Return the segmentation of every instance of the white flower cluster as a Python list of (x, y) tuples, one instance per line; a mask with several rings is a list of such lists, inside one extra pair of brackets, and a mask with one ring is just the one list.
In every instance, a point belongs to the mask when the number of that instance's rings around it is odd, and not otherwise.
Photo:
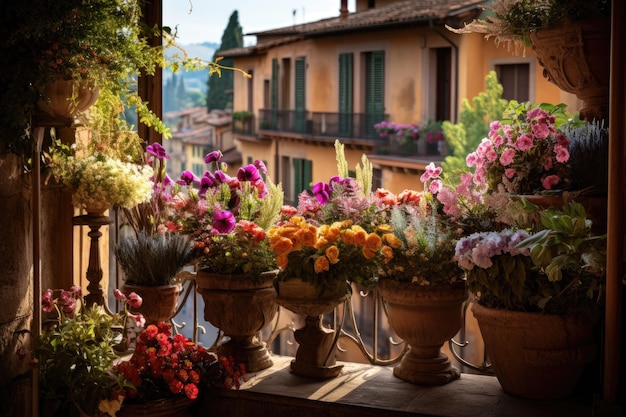
[(73, 189), (72, 203), (77, 207), (98, 206), (107, 206), (116, 205), (127, 208), (133, 207), (140, 203), (149, 201), (153, 192), (151, 179), (153, 172), (151, 166), (126, 162), (100, 153), (96, 153), (83, 158), (67, 158), (66, 177), (62, 180)]
[(530, 236), (526, 231), (522, 230), (505, 229), (501, 231), (481, 232), (474, 233), (466, 237), (460, 239), (457, 243), (455, 253), (455, 257), (460, 267), (466, 270), (472, 270), (474, 266), (485, 269), (492, 267), (493, 263), (492, 257), (507, 254), (511, 256), (520, 255), (529, 256), (530, 252), (528, 248), (517, 248), (517, 244)]

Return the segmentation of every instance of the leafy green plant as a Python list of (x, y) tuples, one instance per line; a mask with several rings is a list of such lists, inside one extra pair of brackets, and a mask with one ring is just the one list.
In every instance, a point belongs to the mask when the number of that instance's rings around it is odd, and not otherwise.
[[(61, 415), (75, 417), (81, 412), (91, 416), (114, 416), (114, 410), (119, 409), (123, 399), (121, 394), (126, 382), (110, 372), (114, 362), (118, 355), (114, 348), (122, 339), (127, 316), (140, 320), (139, 316), (130, 315), (126, 310), (126, 303), (136, 304), (141, 302), (136, 298), (124, 299), (124, 314), (110, 314), (101, 305), (85, 306), (79, 287), (74, 286), (69, 290), (54, 291), (50, 289), (46, 290), (42, 297), (42, 307), (46, 317), (44, 328), (34, 352), (35, 362), (39, 369), (40, 380), (41, 412), (44, 417), (57, 416)], [(110, 414), (102, 410), (111, 410)]]

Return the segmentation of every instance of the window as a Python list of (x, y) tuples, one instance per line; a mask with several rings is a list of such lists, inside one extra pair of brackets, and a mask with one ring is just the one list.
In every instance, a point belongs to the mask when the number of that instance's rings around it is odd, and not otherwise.
[(285, 204), (294, 204), (296, 201), (296, 196), (292, 195), (293, 190), (292, 186), (291, 175), (290, 156), (281, 156), (280, 167), (280, 175), (281, 181), (285, 196)]
[(293, 179), (294, 191), (293, 196), (297, 198), (300, 193), (305, 190), (310, 190), (310, 186), (312, 181), (312, 161), (298, 158), (293, 158)]
[(339, 109), (339, 135), (343, 137), (349, 137), (353, 136), (352, 116), (353, 110), (353, 53), (343, 53), (339, 55), (339, 78), (338, 82), (339, 92), (339, 101), (338, 105)]
[(374, 124), (384, 119), (384, 50), (365, 53), (365, 107), (365, 131), (368, 137), (375, 137)]
[(495, 65), (495, 69), (499, 83), (503, 86), (503, 91), (502, 98), (509, 100), (515, 100), (519, 102), (523, 102), (528, 101), (530, 96), (529, 92), (530, 88), (530, 65), (527, 63), (515, 63), (511, 64), (503, 64)]

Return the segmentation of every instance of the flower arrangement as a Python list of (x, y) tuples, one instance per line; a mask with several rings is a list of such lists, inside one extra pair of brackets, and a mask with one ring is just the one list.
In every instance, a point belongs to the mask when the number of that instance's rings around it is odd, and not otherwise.
[(444, 136), (441, 123), (431, 119), (422, 125), (419, 129), (421, 137), (425, 139), (427, 143), (432, 144), (445, 141), (445, 136)]
[(201, 389), (218, 385), (228, 389), (239, 388), (241, 380), (245, 380), (246, 372), (242, 365), (236, 366), (233, 359), (218, 356), (180, 334), (173, 334), (171, 325), (164, 322), (149, 325), (139, 333), (133, 355), (127, 360), (117, 363), (113, 368), (113, 374), (131, 384), (125, 388), (124, 393), (128, 402), (143, 402), (177, 396), (195, 399), (199, 396)]
[(406, 141), (417, 141), (420, 137), (420, 127), (416, 124), (401, 124), (393, 122), (382, 121), (375, 124), (374, 127), (380, 138), (386, 138), (394, 134), (396, 139), (401, 142)]
[(578, 203), (572, 202), (561, 210), (547, 209), (540, 212), (541, 220), (540, 230), (536, 232), (510, 228), (497, 231), (476, 232), (459, 240), (456, 246), (455, 257), (460, 267), (467, 271), (468, 289), (477, 297), (479, 304), (492, 308), (553, 314), (582, 313), (592, 310), (602, 291), (605, 259), (604, 236), (593, 236), (590, 231), (591, 223), (586, 219), (584, 208)]
[(337, 140), (335, 146), (338, 171), (339, 175), (332, 177), (328, 183), (319, 182), (314, 185), (311, 193), (305, 191), (300, 194), (297, 207), (286, 206), (282, 208), (282, 219), (268, 233), (270, 248), (274, 251), (280, 271), (278, 280), (297, 278), (313, 283), (321, 289), (342, 282), (354, 282), (369, 288), (375, 284), (377, 268), (385, 255), (391, 256), (391, 252), (384, 248), (383, 235), (389, 231), (384, 227), (385, 202), (371, 192), (372, 167), (364, 154), (361, 165), (356, 167), (356, 179), (348, 177), (348, 170), (343, 145)]
[(264, 180), (262, 176), (268, 172), (261, 160), (240, 168), (236, 177), (228, 176), (221, 151), (213, 151), (206, 156), (205, 161), (211, 167), (199, 178), (189, 171), (183, 172), (175, 190), (171, 198), (166, 202), (167, 219), (165, 224), (168, 229), (183, 234), (188, 234), (195, 244), (195, 255), (200, 269), (227, 274), (250, 274), (254, 276), (276, 268), (275, 260), (266, 238), (266, 232), (278, 219), (283, 201), (283, 193), (280, 184), (276, 185), (268, 178)]
[(468, 167), (474, 167), (473, 182), (479, 187), (485, 187), (487, 192), (494, 192), (501, 183), (507, 192), (518, 194), (532, 194), (568, 188), (569, 156), (569, 140), (559, 127), (568, 119), (563, 105), (557, 105), (524, 103), (518, 104), (512, 101), (504, 114), (504, 119), (491, 123), (488, 137), (484, 139), (474, 152), (470, 153), (466, 159)]
[(97, 207), (105, 209), (112, 205), (124, 207), (132, 207), (142, 202), (149, 200), (152, 192), (150, 179), (152, 175), (152, 169), (148, 166), (138, 164), (128, 159), (123, 159), (111, 152), (106, 152), (96, 149), (63, 145), (56, 139), (48, 154), (50, 171), (51, 175), (72, 190), (72, 201), (75, 206), (84, 208)]
[(446, 222), (444, 218), (436, 212), (436, 208), (432, 206), (432, 196), (427, 192), (423, 193), (407, 190), (396, 197), (389, 193), (379, 189), (377, 193), (385, 193), (385, 198), (393, 198), (396, 202), (389, 206), (389, 225), (392, 231), (392, 235), (386, 234), (383, 238), (388, 247), (393, 250), (393, 257), (386, 257), (380, 268), (379, 275), (379, 280), (389, 279), (404, 282), (416, 283), (421, 286), (425, 286), (456, 282), (462, 278), (463, 272), (459, 267), (454, 257), (456, 243), (460, 236), (459, 230)]
[(143, 322), (141, 315), (135, 315), (129, 312), (129, 307), (141, 306), (141, 298), (134, 294), (122, 300), (123, 313), (110, 314), (101, 305), (85, 306), (80, 287), (73, 286), (68, 290), (55, 291), (48, 289), (42, 294), (42, 307), (44, 314), (44, 328), (35, 351), (33, 364), (39, 367), (41, 401), (42, 407), (51, 415), (58, 411), (66, 415), (73, 415), (79, 410), (88, 415), (114, 417), (124, 399), (123, 390), (124, 382), (109, 371), (118, 355), (115, 349), (122, 342), (127, 320), (131, 319), (141, 326)]

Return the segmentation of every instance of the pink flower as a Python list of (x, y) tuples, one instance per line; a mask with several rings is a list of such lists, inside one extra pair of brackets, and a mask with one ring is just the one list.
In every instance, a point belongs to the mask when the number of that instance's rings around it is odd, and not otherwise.
[(502, 154), (500, 157), (500, 164), (504, 166), (508, 166), (513, 162), (515, 155), (515, 150), (512, 148), (507, 148)]
[(434, 163), (430, 162), (425, 168), (425, 170), (420, 179), (421, 182), (425, 182), (431, 179), (436, 178), (440, 176), (442, 172), (442, 168), (440, 167), (435, 167)]
[(547, 190), (551, 190), (554, 185), (558, 184), (560, 180), (558, 176), (554, 175), (550, 175), (548, 176), (547, 176), (541, 180), (542, 186)]
[(506, 168), (504, 175), (509, 179), (513, 178), (516, 174), (516, 170), (512, 168), (508, 168), (507, 170)]
[(442, 184), (440, 180), (434, 180), (430, 183), (429, 187), (429, 191), (433, 194), (437, 194), (442, 188)]
[(126, 300), (126, 295), (122, 293), (122, 291), (118, 289), (115, 289), (113, 292), (115, 298), (120, 301)]
[(137, 308), (141, 307), (143, 301), (141, 297), (137, 294), (135, 292), (131, 292), (128, 296), (128, 304), (129, 304), (131, 308), (137, 309)]
[(468, 154), (466, 158), (466, 164), (468, 167), (472, 167), (476, 165), (477, 163), (477, 156), (475, 152), (472, 152)]
[(562, 163), (566, 163), (569, 159), (570, 155), (568, 149), (560, 145), (556, 145), (555, 148), (556, 158), (557, 162)]
[(531, 149), (533, 146), (533, 137), (531, 134), (527, 133), (519, 137), (515, 143), (515, 147), (520, 151), (525, 151)]

